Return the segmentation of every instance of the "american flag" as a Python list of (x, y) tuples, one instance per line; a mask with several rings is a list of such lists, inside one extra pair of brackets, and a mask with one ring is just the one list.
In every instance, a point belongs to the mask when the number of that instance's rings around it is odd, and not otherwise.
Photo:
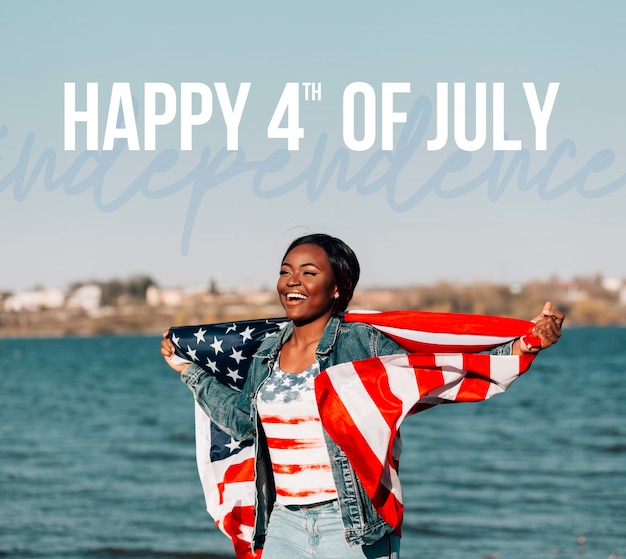
[[(399, 343), (409, 354), (367, 359), (331, 367), (316, 377), (315, 388), (323, 427), (344, 451), (381, 516), (399, 531), (403, 515), (402, 495), (398, 476), (399, 456), (397, 433), (404, 418), (440, 403), (480, 401), (502, 392), (531, 365), (533, 355), (505, 356), (475, 353), (528, 334), (534, 325), (527, 321), (489, 316), (401, 311), (378, 313), (364, 311), (345, 313), (345, 322), (368, 322)], [(253, 556), (250, 547), (254, 518), (255, 495), (253, 463), (254, 450), (252, 441), (235, 441), (214, 425), (196, 403), (196, 447), (198, 466), (208, 511), (220, 529), (232, 539), (238, 559), (259, 558), (259, 550)], [(235, 390), (241, 390), (252, 355), (263, 339), (288, 324), (285, 318), (171, 328), (169, 334), (181, 359), (194, 362)]]
[[(196, 457), (207, 510), (220, 530), (230, 537), (238, 559), (258, 559), (261, 552), (251, 553), (251, 543), (254, 520), (255, 488), (254, 481), (254, 448), (252, 440), (234, 440), (209, 419), (196, 402), (195, 407)], [(285, 327), (288, 322), (285, 318), (252, 320), (206, 325), (170, 327), (168, 336), (174, 344), (176, 356), (182, 360), (192, 362), (214, 375), (222, 383), (238, 391), (242, 390), (252, 356), (262, 341), (269, 335)]]

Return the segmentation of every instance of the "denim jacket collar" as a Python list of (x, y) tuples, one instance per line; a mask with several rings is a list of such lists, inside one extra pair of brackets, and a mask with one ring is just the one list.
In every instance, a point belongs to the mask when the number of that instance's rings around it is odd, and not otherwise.
[[(342, 320), (341, 315), (331, 317), (325, 327), (315, 353), (319, 356), (330, 354), (334, 345), (335, 345)], [(293, 323), (289, 322), (286, 327), (281, 330), (277, 333), (275, 342), (267, 345), (263, 343), (254, 356), (264, 359), (268, 359), (274, 361), (280, 349), (293, 333)]]

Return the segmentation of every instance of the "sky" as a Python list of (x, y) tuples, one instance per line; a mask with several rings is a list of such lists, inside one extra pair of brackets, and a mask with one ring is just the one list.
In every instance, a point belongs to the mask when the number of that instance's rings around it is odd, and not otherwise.
[[(626, 278), (626, 260), (621, 256), (626, 235), (626, 141), (625, 7), (619, 3), (525, 2), (390, 2), (222, 2), (178, 1), (44, 2), (30, 1), (0, 3), (0, 262), (0, 291), (19, 291), (41, 286), (65, 288), (72, 282), (150, 275), (162, 287), (192, 287), (216, 280), (221, 286), (273, 287), (284, 250), (294, 237), (318, 231), (342, 238), (356, 251), (362, 266), (363, 287), (482, 281), (509, 283), (593, 275)], [(72, 121), (65, 83), (75, 84), (74, 111), (96, 105), (97, 149), (87, 149), (87, 123)], [(540, 109), (546, 109), (550, 83), (559, 85), (550, 111), (544, 112), (545, 150), (536, 146), (536, 123), (523, 83), (531, 84)], [(280, 128), (303, 129), (295, 150), (267, 129), (276, 111)], [(472, 140), (484, 124), (485, 140), (474, 151), (460, 150), (454, 135), (457, 128)], [(448, 119), (448, 141), (441, 150), (428, 150), (444, 113)], [(251, 84), (237, 120), (225, 121), (245, 83)], [(284, 113), (280, 101), (287, 84), (297, 84)], [(154, 125), (155, 150), (148, 149), (146, 130), (157, 120), (172, 122)], [(443, 111), (437, 84), (448, 84), (448, 109)], [(519, 141), (515, 150), (498, 150), (498, 138)], [(237, 131), (237, 149), (227, 149), (228, 130)], [(75, 134), (74, 150), (66, 145), (66, 122)], [(481, 84), (485, 84), (484, 112), (476, 110)], [(229, 103), (220, 101), (217, 84), (224, 84)], [(97, 99), (87, 96), (88, 83), (97, 84)], [(462, 96), (453, 84), (465, 84), (465, 103)], [(383, 134), (392, 147), (383, 150)]]

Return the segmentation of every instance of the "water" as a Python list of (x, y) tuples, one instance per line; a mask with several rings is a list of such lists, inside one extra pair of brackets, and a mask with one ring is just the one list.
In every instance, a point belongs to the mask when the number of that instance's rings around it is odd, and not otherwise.
[[(229, 541), (217, 531), (206, 511), (195, 468), (192, 395), (161, 360), (156, 337), (99, 337), (33, 340), (0, 340), (3, 362), (0, 371), (0, 557), (74, 559), (232, 557)], [(532, 369), (503, 395), (485, 403), (441, 406), (410, 419), (403, 428), (404, 448), (401, 473), (407, 506), (402, 548), (402, 558), (500, 558), (624, 558), (626, 554), (626, 424), (624, 376), (626, 372), (626, 330), (616, 328), (568, 329), (559, 344), (538, 359)]]

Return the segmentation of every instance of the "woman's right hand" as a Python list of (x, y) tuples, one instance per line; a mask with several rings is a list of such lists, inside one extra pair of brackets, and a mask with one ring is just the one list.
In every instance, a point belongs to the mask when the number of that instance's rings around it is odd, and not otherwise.
[(167, 329), (163, 334), (160, 351), (166, 362), (171, 368), (180, 374), (189, 364), (188, 362), (173, 362), (172, 359), (175, 355), (175, 351), (173, 342), (169, 338)]

